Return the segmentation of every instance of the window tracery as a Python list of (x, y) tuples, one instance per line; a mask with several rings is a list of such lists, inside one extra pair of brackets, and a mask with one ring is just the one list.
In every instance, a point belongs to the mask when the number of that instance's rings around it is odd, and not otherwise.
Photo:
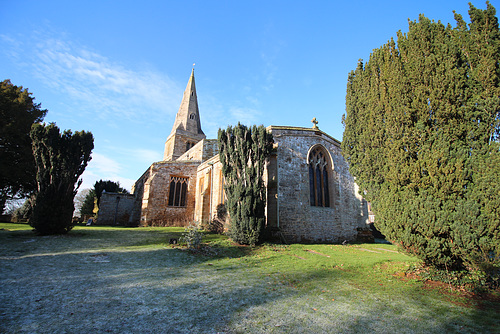
[(184, 177), (171, 176), (170, 181), (170, 185), (168, 202), (168, 206), (181, 207), (185, 207), (186, 205), (187, 190), (188, 182), (188, 178)]
[(311, 206), (330, 207), (329, 182), (329, 169), (328, 157), (326, 153), (320, 146), (313, 148), (309, 154), (308, 160), (309, 162), (309, 172), (310, 194), (310, 202)]

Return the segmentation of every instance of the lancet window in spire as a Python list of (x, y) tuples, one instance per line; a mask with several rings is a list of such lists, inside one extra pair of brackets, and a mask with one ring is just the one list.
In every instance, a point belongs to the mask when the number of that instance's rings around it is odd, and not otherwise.
[(316, 146), (310, 153), (308, 158), (309, 166), (310, 199), (311, 206), (330, 207), (329, 184), (329, 165), (326, 152), (320, 146)]

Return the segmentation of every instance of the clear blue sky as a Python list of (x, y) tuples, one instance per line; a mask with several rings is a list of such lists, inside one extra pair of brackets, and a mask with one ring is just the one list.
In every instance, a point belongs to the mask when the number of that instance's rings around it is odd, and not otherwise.
[[(468, 1), (356, 1), (207, 1), (92, 1), (44, 1), (0, 0), (0, 80), (11, 79), (12, 83), (27, 88), (48, 112), (46, 122), (54, 122), (63, 129), (92, 131), (96, 140), (92, 160), (83, 176), (84, 182), (81, 189), (90, 187), (99, 179), (118, 181), (127, 189), (153, 162), (162, 160), (164, 144), (171, 128), (194, 62), (195, 74), (202, 127), (208, 138), (216, 138), (217, 130), (240, 121), (247, 124), (310, 126), (312, 117), (318, 118), (320, 129), (341, 141), (343, 130), (340, 119), (345, 110), (345, 92), (348, 73), (355, 68), (359, 58), (368, 60), (372, 50), (387, 42), (399, 30), (408, 31), (408, 19), (416, 20), (421, 12), (432, 19), (455, 25), (453, 9), (462, 14), (468, 22)], [(486, 9), (485, 1), (474, 2), (475, 7)], [(500, 10), (500, 0), (489, 1)]]

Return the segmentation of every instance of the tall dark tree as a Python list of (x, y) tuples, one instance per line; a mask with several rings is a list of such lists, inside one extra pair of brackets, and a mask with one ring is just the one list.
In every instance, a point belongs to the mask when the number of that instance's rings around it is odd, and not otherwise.
[(233, 240), (240, 243), (254, 245), (262, 241), (262, 234), (265, 227), (265, 216), (266, 192), (262, 177), (266, 161), (272, 150), (273, 142), (272, 135), (266, 131), (264, 126), (252, 126), (251, 128), (238, 124), (234, 128), (230, 126), (225, 130), (219, 130), (218, 136), (220, 160), (222, 164), (222, 171), (225, 178), (225, 188), (227, 199), (227, 207), (230, 218), (230, 235)]
[(342, 146), (343, 153), (350, 165), (350, 170), (367, 199), (371, 201), (376, 215), (377, 226), (388, 238), (433, 266), (450, 269), (477, 268), (493, 274), (499, 268), (500, 248), (500, 164), (499, 149), (500, 127), (500, 33), (495, 9), (488, 2), (486, 11), (470, 6), (469, 14), (471, 22), (468, 26), (459, 14), (455, 14), (456, 28), (432, 21), (421, 15), (418, 21), (410, 22), (408, 34), (398, 33), (397, 44), (392, 40), (373, 52), (365, 65), (361, 62), (348, 78), (346, 101), (346, 113), (343, 118), (345, 129)]
[(92, 190), (93, 189), (87, 188), (83, 189), (80, 189), (76, 195), (75, 196), (74, 201), (75, 211), (75, 215), (80, 215), (81, 217), (81, 212), (83, 205), (84, 207), (85, 200), (88, 195)]
[(15, 86), (9, 80), (5, 80), (0, 83), (0, 213), (3, 212), (6, 201), (12, 199), (26, 196), (36, 190), (36, 180), (33, 155), (32, 152), (30, 134), (31, 126), (35, 123), (41, 122), (48, 111), (41, 108), (41, 104), (35, 103), (31, 93), (26, 89), (21, 86)]
[(82, 216), (85, 215), (93, 216), (94, 214), (94, 210), (96, 203), (95, 204), (96, 198), (95, 191), (94, 189), (90, 189), (90, 191), (86, 194), (81, 207), (80, 209), (80, 213)]
[(33, 152), (37, 174), (37, 191), (35, 195), (30, 223), (37, 233), (42, 235), (53, 234), (63, 234), (69, 232), (73, 227), (72, 219), (74, 208), (74, 197), (82, 181), (78, 179), (84, 171), (91, 158), (91, 152), (93, 148), (93, 137), (91, 133), (83, 131), (73, 133), (68, 130), (61, 133), (55, 124), (44, 125), (40, 124), (34, 124), (30, 133), (32, 140)]

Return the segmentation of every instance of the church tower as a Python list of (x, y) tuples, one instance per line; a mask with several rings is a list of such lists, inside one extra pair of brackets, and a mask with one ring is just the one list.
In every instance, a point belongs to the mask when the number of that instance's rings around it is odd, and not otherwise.
[(178, 158), (198, 142), (206, 138), (206, 137), (201, 128), (195, 83), (194, 72), (194, 67), (185, 90), (181, 104), (177, 113), (175, 121), (171, 132), (166, 141), (163, 159), (165, 161), (172, 161)]

